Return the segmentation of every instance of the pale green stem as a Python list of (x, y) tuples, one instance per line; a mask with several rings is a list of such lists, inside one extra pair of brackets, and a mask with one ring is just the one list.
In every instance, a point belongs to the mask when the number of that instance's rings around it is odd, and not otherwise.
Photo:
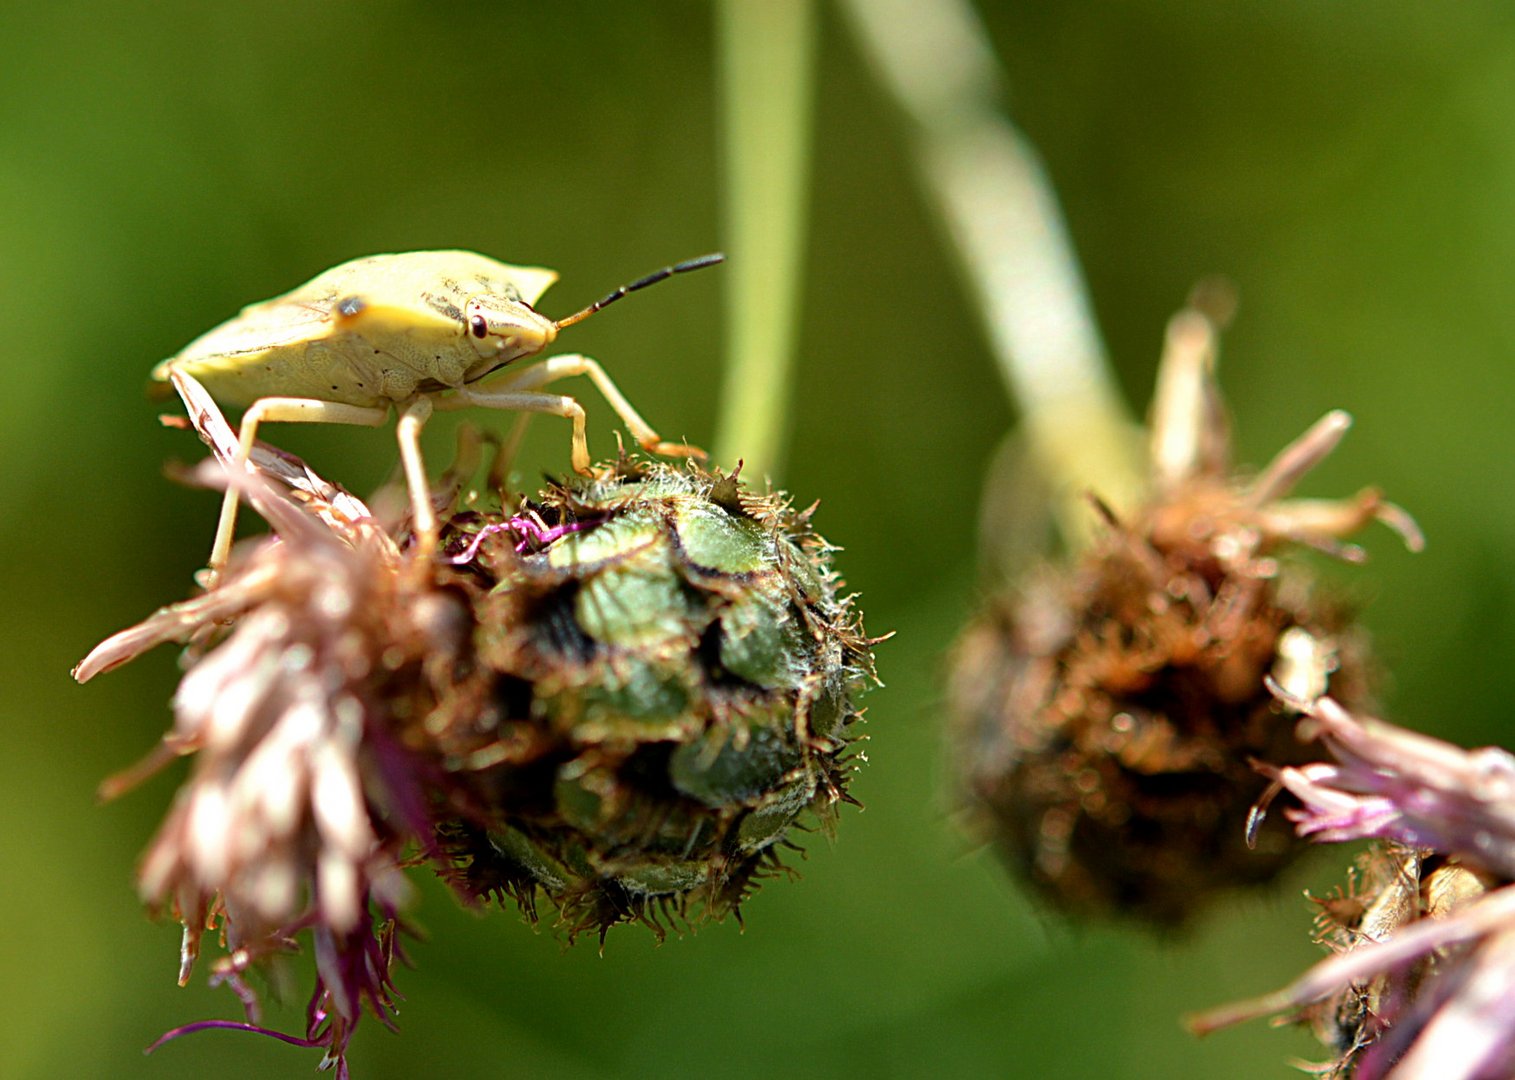
[(806, 220), (813, 103), (815, 16), (813, 0), (721, 0), (718, 6), (723, 81), (726, 178), (727, 295), (727, 366), (714, 460), (728, 467), (742, 458), (747, 475), (759, 480), (778, 473), (787, 426)]
[(946, 225), (981, 314), (998, 364), (1042, 471), (1058, 495), (1059, 519), (1065, 537), (1075, 546), (1088, 538), (1093, 522), (1084, 497), (1092, 491), (1118, 510), (1133, 505), (1144, 485), (1141, 437), (1117, 392), (1055, 196), (1035, 153), (999, 108), (999, 67), (975, 13), (963, 0), (841, 0), (880, 79), (910, 117), (924, 186)]

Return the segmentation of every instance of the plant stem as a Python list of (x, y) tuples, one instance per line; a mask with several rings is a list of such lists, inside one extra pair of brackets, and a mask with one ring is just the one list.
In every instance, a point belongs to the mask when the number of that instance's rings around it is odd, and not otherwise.
[(1008, 392), (1021, 409), (1023, 425), (1043, 473), (1056, 491), (1062, 533), (1073, 546), (1087, 539), (1094, 521), (1083, 499), (1091, 490), (1117, 510), (1131, 506), (1144, 486), (1140, 437), (1116, 390), (1077, 263), (1052, 188), (1032, 148), (1001, 112), (999, 67), (974, 11), (961, 0), (842, 0), (859, 38), (881, 81), (911, 118), (923, 184), (945, 223), (982, 316)]
[(732, 258), (727, 274), (727, 368), (719, 419), (716, 460), (729, 465), (742, 458), (751, 477), (774, 476), (781, 465), (789, 404), (807, 208), (807, 186), (813, 106), (815, 19), (813, 0), (724, 0), (717, 6), (722, 58), (727, 192), (726, 229)]

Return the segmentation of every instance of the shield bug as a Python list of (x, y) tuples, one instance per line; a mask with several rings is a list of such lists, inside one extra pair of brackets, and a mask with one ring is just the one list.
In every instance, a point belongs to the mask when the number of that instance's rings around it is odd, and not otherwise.
[[(447, 250), (375, 255), (340, 264), (284, 295), (250, 306), (155, 367), (151, 377), (165, 383), (175, 371), (194, 377), (218, 402), (245, 408), (240, 430), (239, 460), (247, 460), (262, 422), (316, 422), (380, 426), (394, 409), (401, 460), (410, 494), (415, 532), (424, 551), (435, 544), (436, 521), (419, 444), (420, 431), (433, 412), (476, 406), (560, 415), (573, 423), (571, 463), (578, 473), (590, 472), (583, 407), (571, 396), (543, 392), (545, 385), (576, 374), (589, 377), (644, 449), (664, 455), (704, 456), (696, 447), (664, 442), (628, 401), (595, 359), (564, 354), (476, 385), (513, 361), (542, 352), (561, 331), (626, 295), (677, 274), (714, 265), (724, 257), (715, 253), (669, 266), (619, 288), (595, 303), (558, 321), (538, 313), (533, 306), (559, 275), (546, 268), (512, 266), (472, 252)], [(225, 563), (233, 537), (238, 493), (228, 488), (208, 566), (212, 579)]]

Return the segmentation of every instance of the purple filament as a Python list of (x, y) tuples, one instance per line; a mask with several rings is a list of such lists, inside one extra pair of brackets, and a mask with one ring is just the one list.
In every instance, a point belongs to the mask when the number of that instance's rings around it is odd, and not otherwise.
[(516, 540), (513, 548), (517, 554), (540, 550), (565, 536), (582, 530), (597, 522), (580, 521), (547, 526), (534, 514), (516, 515), (504, 522), (484, 526), (474, 537), (462, 553), (452, 558), (451, 562), (457, 565), (467, 564), (475, 559), (484, 541), (490, 536), (503, 532), (511, 534)]

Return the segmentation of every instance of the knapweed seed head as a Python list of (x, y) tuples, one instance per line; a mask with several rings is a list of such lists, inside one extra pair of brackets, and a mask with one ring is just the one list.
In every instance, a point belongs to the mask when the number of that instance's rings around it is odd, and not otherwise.
[(260, 1029), (249, 969), (308, 944), (318, 973), (304, 1034), (285, 1040), (325, 1047), (337, 1068), (364, 1009), (390, 1024), (399, 917), (408, 895), (403, 867), (426, 863), (470, 900), (510, 894), (532, 915), (541, 894), (557, 905), (568, 935), (622, 921), (729, 914), (779, 862), (777, 849), (812, 820), (829, 826), (856, 759), (857, 693), (873, 676), (871, 646), (831, 566), (832, 550), (782, 496), (751, 494), (735, 477), (623, 459), (568, 485), (554, 485), (512, 514), (441, 506), (445, 552), (432, 554), (293, 458), (258, 443), (247, 469), (238, 468), (236, 435), (192, 377), (173, 373), (194, 425), (224, 466), (205, 480), (233, 483), (275, 532), (242, 544), (208, 592), (159, 612), (98, 646), (74, 671), (81, 682), (168, 641), (187, 645), (187, 671), (174, 698), (175, 725), (152, 756), (104, 787), (113, 796), (178, 756), (191, 758), (189, 775), (139, 869), (141, 895), (184, 923), (181, 981), (188, 979), (208, 928), (223, 946), (212, 976), (235, 987), (248, 1019), (192, 1025)]
[(1166, 928), (1182, 924), (1220, 888), (1270, 881), (1301, 847), (1274, 822), (1247, 842), (1247, 817), (1264, 784), (1252, 761), (1300, 762), (1309, 752), (1263, 686), (1266, 675), (1313, 694), (1326, 688), (1353, 702), (1368, 700), (1369, 683), (1363, 638), (1345, 606), (1326, 597), (1307, 571), (1280, 557), (1303, 545), (1356, 561), (1362, 554), (1341, 538), (1374, 519), (1385, 520), (1417, 548), (1421, 540), (1410, 518), (1371, 489), (1345, 501), (1287, 499), (1296, 481), (1332, 450), (1350, 424), (1345, 412), (1331, 412), (1255, 477), (1240, 476), (1231, 464), (1226, 420), (1214, 376), (1214, 325), (1199, 311), (1185, 311), (1172, 322), (1153, 411), (1151, 493), (1143, 505), (1119, 515), (1098, 503), (1105, 531), (1071, 566), (1036, 571), (1012, 595), (996, 598), (958, 644), (953, 681), (956, 753), (967, 803), (1002, 857), (1058, 908), (1076, 916), (1127, 916)]

